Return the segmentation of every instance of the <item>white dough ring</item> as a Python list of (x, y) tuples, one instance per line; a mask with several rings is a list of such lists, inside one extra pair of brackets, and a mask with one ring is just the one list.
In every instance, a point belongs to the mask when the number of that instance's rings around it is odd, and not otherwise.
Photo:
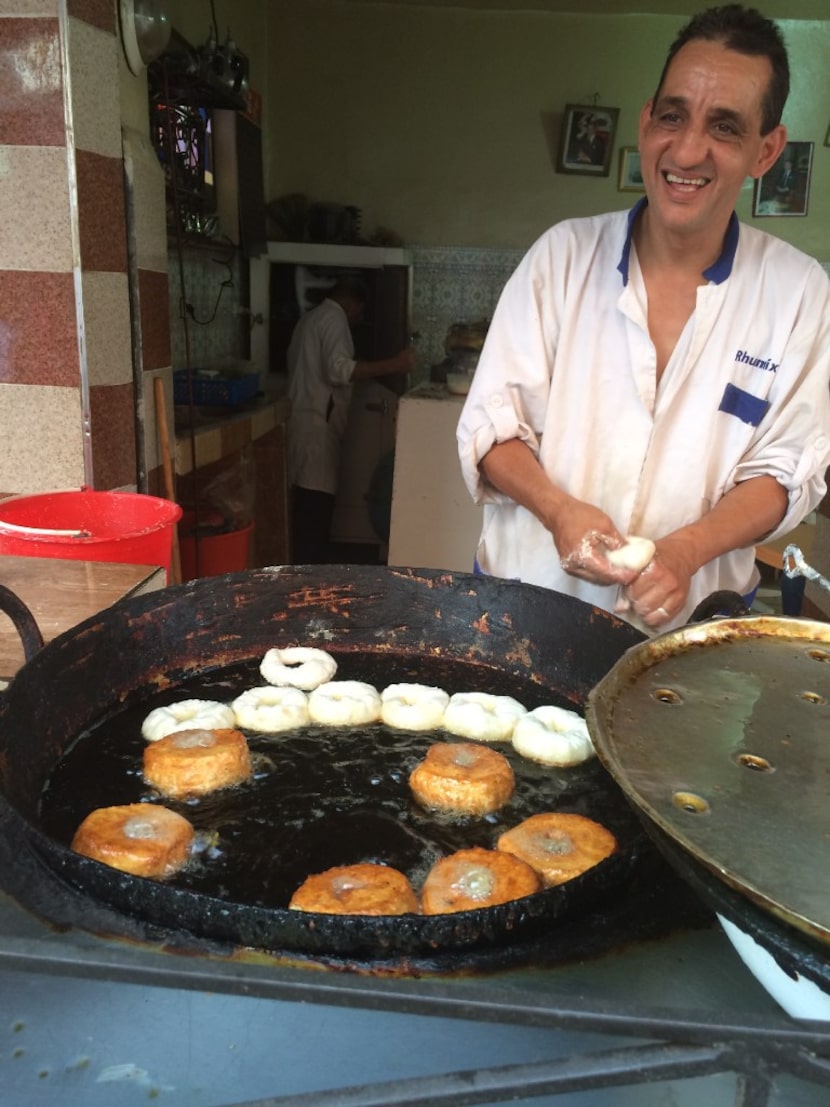
[(595, 752), (585, 720), (576, 712), (551, 705), (545, 705), (530, 711), (517, 722), (512, 739), (513, 748), (524, 757), (543, 764), (562, 767), (578, 764), (594, 756)]
[(628, 536), (624, 544), (618, 548), (607, 552), (606, 556), (608, 561), (617, 568), (639, 572), (643, 570), (652, 560), (655, 552), (655, 543), (649, 539), (636, 536)]
[(260, 672), (264, 679), (273, 685), (294, 687), (302, 690), (309, 691), (332, 679), (337, 669), (337, 663), (331, 655), (321, 649), (301, 647), (295, 647), (286, 649), (272, 648), (267, 651), (260, 665)]
[(329, 681), (313, 690), (309, 695), (308, 704), (311, 720), (320, 724), (338, 726), (354, 726), (379, 721), (381, 714), (381, 698), (376, 689), (370, 684), (358, 681)]
[(145, 740), (152, 742), (160, 740), (168, 735), (182, 730), (197, 729), (209, 730), (230, 728), (234, 727), (234, 711), (230, 706), (216, 701), (190, 699), (153, 709), (142, 722), (141, 733)]
[(510, 741), (516, 722), (526, 713), (525, 707), (512, 697), (480, 692), (454, 693), (444, 711), (442, 726), (455, 735), (483, 742)]
[(309, 722), (308, 701), (307, 694), (300, 689), (292, 687), (277, 687), (271, 684), (246, 690), (231, 703), (237, 727), (264, 733), (276, 733), (302, 726)]
[(389, 726), (408, 731), (427, 731), (442, 726), (443, 713), (451, 697), (440, 688), (413, 683), (400, 683), (387, 686), (381, 693), (381, 720)]

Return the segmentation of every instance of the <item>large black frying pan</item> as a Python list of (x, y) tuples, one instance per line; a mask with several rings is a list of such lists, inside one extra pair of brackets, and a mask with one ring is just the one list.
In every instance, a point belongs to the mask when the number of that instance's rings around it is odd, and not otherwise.
[(626, 800), (605, 770), (595, 761), (596, 819), (614, 825), (621, 846), (616, 854), (576, 880), (505, 905), (445, 916), (384, 918), (327, 916), (247, 904), (124, 874), (75, 853), (43, 829), (38, 812), (44, 784), (62, 756), (84, 732), (117, 713), (238, 664), (260, 658), (273, 645), (319, 645), (345, 662), (358, 656), (370, 675), (386, 671), (387, 679), (416, 680), (423, 670), (438, 684), (443, 667), (454, 684), (473, 690), (520, 687), (538, 700), (581, 708), (591, 688), (642, 635), (629, 625), (578, 600), (530, 585), (438, 571), (346, 566), (272, 568), (201, 580), (116, 604), (38, 651), (36, 634), (27, 648), (32, 655), (0, 699), (0, 789), (23, 827), (29, 843), (61, 879), (108, 906), (154, 925), (221, 942), (269, 950), (377, 956), (418, 955), (431, 950), (469, 949), (540, 934), (560, 920), (619, 893), (635, 869), (645, 837)]

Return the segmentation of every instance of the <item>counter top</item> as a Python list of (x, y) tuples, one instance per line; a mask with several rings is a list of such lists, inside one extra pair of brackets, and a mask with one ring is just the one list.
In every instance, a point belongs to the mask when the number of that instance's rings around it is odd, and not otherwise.
[[(0, 555), (0, 582), (8, 588), (29, 608), (46, 642), (121, 599), (164, 587), (166, 583), (165, 569), (157, 567), (73, 560)], [(22, 645), (11, 620), (0, 611), (0, 682), (11, 680), (25, 660)]]
[(216, 461), (260, 438), (276, 427), (286, 423), (290, 403), (278, 383), (252, 403), (238, 409), (194, 408), (178, 407), (174, 408), (175, 430), (176, 472), (183, 475)]
[(445, 383), (432, 382), (416, 386), (400, 398), (404, 400), (445, 400), (452, 401), (461, 406), (467, 395), (451, 392)]

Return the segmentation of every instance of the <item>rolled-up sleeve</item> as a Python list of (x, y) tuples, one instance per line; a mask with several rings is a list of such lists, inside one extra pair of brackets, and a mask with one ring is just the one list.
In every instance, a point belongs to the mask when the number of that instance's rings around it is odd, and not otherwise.
[(321, 344), (322, 360), (328, 382), (334, 386), (348, 384), (351, 380), (355, 364), (353, 340), (345, 314), (338, 305), (338, 312), (331, 311), (321, 320), (319, 335)]
[(480, 471), (481, 461), (496, 444), (516, 439), (522, 441), (538, 456), (550, 391), (555, 326), (551, 306), (544, 298), (543, 282), (534, 271), (537, 254), (546, 248), (542, 239), (524, 258), (507, 283), (499, 300), (457, 428), (457, 440), (462, 477), (476, 503), (497, 503), (510, 499), (485, 482)]
[[(830, 282), (819, 272), (802, 307), (800, 322), (794, 331), (784, 361), (778, 370), (776, 383), (770, 394), (769, 432), (760, 436), (736, 468), (733, 481), (737, 483), (761, 475), (772, 475), (788, 493), (788, 508), (779, 525), (769, 538), (779, 537), (789, 532), (819, 503), (826, 491), (826, 473), (830, 460)], [(817, 331), (815, 319), (822, 320)]]

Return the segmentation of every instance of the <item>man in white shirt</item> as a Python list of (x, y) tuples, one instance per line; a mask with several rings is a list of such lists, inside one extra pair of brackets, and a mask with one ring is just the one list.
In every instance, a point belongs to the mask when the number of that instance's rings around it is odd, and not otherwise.
[[(503, 290), (457, 430), (462, 471), (473, 496), (485, 506), (478, 556), (482, 571), (555, 588), (625, 616), (649, 632), (682, 624), (702, 597), (724, 588), (748, 594), (757, 582), (753, 544), (791, 530), (822, 498), (830, 452), (830, 283), (817, 261), (752, 227), (739, 225), (733, 209), (747, 176), (759, 178), (773, 166), (787, 141), (780, 119), (790, 83), (786, 49), (776, 26), (754, 11), (731, 5), (700, 13), (680, 32), (669, 53), (655, 96), (641, 112), (639, 142), (646, 197), (634, 210), (561, 223), (539, 238)], [(640, 573), (611, 565), (606, 555), (633, 533), (654, 540), (654, 560)]]
[(329, 539), (338, 483), (341, 447), (347, 423), (353, 381), (411, 372), (414, 366), (415, 350), (406, 348), (390, 358), (369, 361), (355, 359), (351, 326), (362, 319), (368, 291), (360, 278), (344, 274), (320, 304), (302, 316), (295, 327), (287, 354), (289, 414), (288, 429), (289, 478), (292, 486), (292, 560), (298, 564), (326, 563), (330, 558)]

